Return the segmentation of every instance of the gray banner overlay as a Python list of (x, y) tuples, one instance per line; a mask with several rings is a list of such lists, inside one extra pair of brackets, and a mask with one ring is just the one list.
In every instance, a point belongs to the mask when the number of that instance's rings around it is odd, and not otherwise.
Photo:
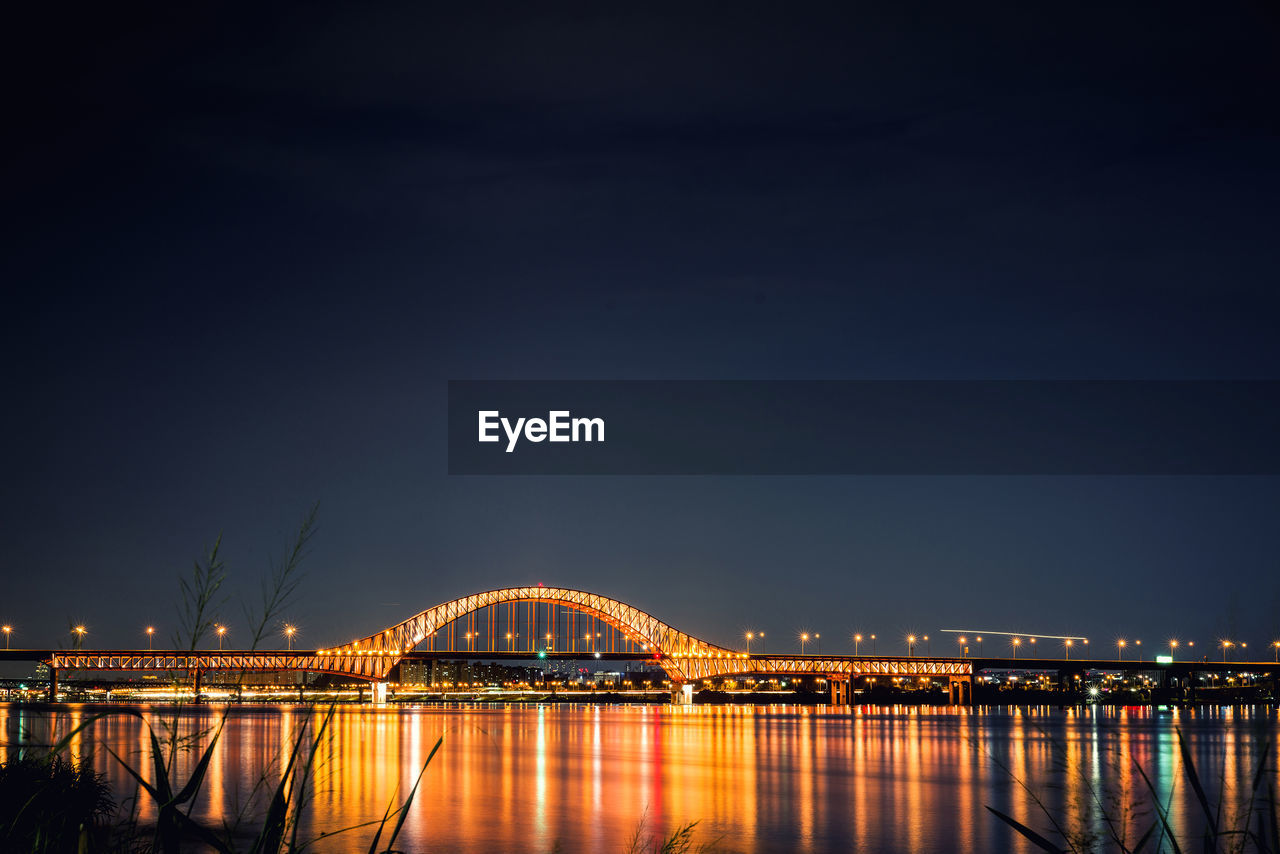
[[(449, 381), (448, 473), (459, 475), (1253, 475), (1280, 475), (1280, 381)], [(482, 412), (487, 413), (489, 442), (479, 442)]]

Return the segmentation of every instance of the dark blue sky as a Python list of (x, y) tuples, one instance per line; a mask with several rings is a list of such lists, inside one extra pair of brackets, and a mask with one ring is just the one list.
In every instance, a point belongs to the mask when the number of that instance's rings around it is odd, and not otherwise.
[[(889, 3), (861, 6), (625, 6), (311, 7), (287, 11), (85, 9), (16, 21), (5, 71), (12, 154), (6, 161), (5, 388), (0, 617), (18, 626), (15, 644), (60, 644), (70, 618), (90, 626), (92, 646), (140, 644), (143, 625), (174, 629), (179, 577), (220, 530), (233, 588), (251, 595), (308, 505), (322, 502), (306, 591), (290, 611), (311, 646), (365, 634), (435, 603), (483, 588), (541, 581), (613, 594), (709, 640), (731, 643), (748, 628), (782, 639), (806, 628), (836, 640), (858, 630), (890, 638), (963, 624), (981, 628), (1209, 642), (1227, 632), (1261, 646), (1280, 636), (1280, 585), (1274, 536), (1280, 492), (1276, 478), (1066, 477), (449, 478), (445, 472), (445, 382), (449, 379), (1280, 379), (1276, 307), (1280, 22), (1268, 4), (1061, 7)], [(225, 610), (233, 634), (246, 631), (235, 600)]]

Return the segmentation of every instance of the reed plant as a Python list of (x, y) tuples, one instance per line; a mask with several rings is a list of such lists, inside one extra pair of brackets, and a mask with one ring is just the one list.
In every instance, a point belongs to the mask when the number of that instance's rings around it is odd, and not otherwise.
[[(333, 703), (317, 721), (304, 722), (290, 740), (287, 756), (260, 771), (246, 804), (218, 828), (192, 818), (230, 712), (225, 709), (208, 729), (184, 734), (177, 703), (168, 715), (158, 716), (159, 734), (151, 719), (134, 709), (110, 709), (90, 716), (51, 744), (20, 750), (0, 767), (0, 850), (49, 854), (106, 852), (110, 854), (178, 854), (194, 845), (219, 854), (279, 854), (301, 852), (337, 835), (371, 828), (370, 854), (392, 853), (428, 767), (443, 743), (443, 735), (435, 744), (403, 800), (396, 791), (381, 818), (309, 839), (300, 836), (306, 807), (313, 797), (318, 757), (336, 711)], [(89, 757), (70, 755), (78, 737), (106, 718), (136, 718), (147, 735), (147, 747), (137, 756), (123, 756), (110, 747), (104, 748), (136, 784), (134, 795), (121, 803), (128, 811), (121, 816), (104, 778), (94, 771)], [(219, 534), (203, 559), (195, 562), (191, 577), (179, 583), (183, 603), (177, 647), (194, 651), (211, 636), (217, 620), (225, 574)], [(252, 648), (256, 650), (299, 587), (303, 562), (315, 531), (317, 508), (313, 505), (262, 589), (259, 609), (245, 607), (251, 626)], [(181, 779), (179, 758), (185, 753), (193, 759), (189, 773)], [(141, 820), (144, 801), (154, 807), (154, 824)], [(249, 805), (265, 802), (265, 811), (250, 814)]]
[[(1187, 822), (1171, 821), (1174, 787), (1163, 798), (1142, 764), (1132, 757), (1126, 758), (1143, 786), (1132, 798), (1102, 794), (1088, 777), (1082, 781), (1101, 824), (1101, 832), (1071, 822), (1003, 764), (993, 759), (1024, 791), (1049, 824), (1048, 837), (988, 804), (986, 810), (1039, 850), (1056, 854), (1075, 854), (1108, 849), (1127, 854), (1139, 854), (1144, 851), (1201, 852), (1208, 854), (1280, 854), (1280, 807), (1273, 782), (1268, 781), (1268, 764), (1272, 758), (1272, 739), (1259, 738), (1258, 760), (1247, 792), (1230, 793), (1224, 776), (1219, 781), (1217, 800), (1211, 801), (1192, 753), (1180, 727), (1175, 729), (1179, 752), (1179, 779), (1192, 791), (1199, 813)], [(1195, 827), (1179, 834), (1174, 825)], [(1060, 753), (1064, 749), (1055, 739), (1048, 739)]]

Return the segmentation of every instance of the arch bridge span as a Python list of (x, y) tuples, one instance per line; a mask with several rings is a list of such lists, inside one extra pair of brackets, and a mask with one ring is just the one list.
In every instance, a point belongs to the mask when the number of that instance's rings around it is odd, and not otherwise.
[(357, 676), (376, 681), (385, 679), (392, 667), (417, 646), (450, 623), (478, 610), (511, 603), (534, 603), (564, 606), (600, 619), (639, 646), (677, 683), (744, 674), (821, 675), (840, 680), (855, 676), (913, 676), (970, 677), (973, 663), (966, 659), (930, 658), (767, 655), (752, 655), (713, 644), (676, 629), (644, 611), (616, 599), (575, 589), (537, 586), (495, 589), (442, 603), (372, 635), (334, 648), (316, 650), (316, 670)]
[[(206, 671), (304, 671), (344, 675), (382, 684), (395, 666), (423, 642), (470, 614), (507, 605), (527, 604), (565, 607), (599, 620), (626, 639), (644, 658), (662, 667), (672, 682), (686, 686), (693, 681), (749, 674), (828, 677), (834, 703), (847, 704), (850, 677), (947, 677), (954, 691), (971, 680), (974, 660), (951, 658), (750, 654), (713, 644), (678, 630), (642, 610), (610, 597), (567, 588), (527, 586), (495, 589), (442, 603), (371, 635), (340, 645), (313, 651), (204, 651), (176, 652), (129, 650), (105, 651), (48, 651), (39, 658), (50, 665), (51, 695), (56, 694), (55, 675), (58, 670), (99, 670), (184, 671), (199, 674)], [(535, 645), (517, 651), (537, 655)], [(525, 641), (536, 640), (532, 634), (525, 634)]]
[(529, 586), (497, 589), (467, 596), (437, 605), (372, 635), (336, 647), (316, 650), (317, 669), (380, 680), (408, 653), (449, 624), (479, 610), (507, 604), (528, 603), (566, 607), (603, 621), (653, 657), (677, 681), (685, 681), (693, 676), (683, 672), (677, 661), (744, 661), (744, 654), (710, 643), (678, 630), (634, 606), (606, 596), (567, 588)]

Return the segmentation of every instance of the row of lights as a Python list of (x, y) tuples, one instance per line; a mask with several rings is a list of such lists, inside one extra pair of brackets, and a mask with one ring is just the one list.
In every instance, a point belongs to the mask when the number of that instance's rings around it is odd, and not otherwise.
[[(699, 652), (686, 657), (749, 658), (751, 642), (758, 638), (763, 642), (765, 632), (748, 632), (744, 635), (748, 646), (745, 654), (711, 653)], [(1219, 642), (1225, 663), (1229, 649), (1239, 646), (1242, 650), (1247, 649), (1247, 642), (1238, 642), (1224, 639)], [(821, 634), (803, 632), (798, 635), (802, 656), (810, 639), (820, 644)], [(910, 634), (905, 637), (909, 656), (913, 656), (915, 646), (920, 639), (929, 644), (929, 636), (925, 635), (918, 639), (916, 635)], [(287, 623), (282, 631), (291, 652), (297, 630), (295, 626)], [(88, 629), (83, 625), (78, 625), (71, 630), (78, 643), (82, 643)], [(214, 628), (219, 640), (219, 650), (223, 650), (223, 640), (227, 632), (227, 626), (219, 624)], [(7, 624), (0, 627), (5, 637), (6, 650), (10, 648), (13, 627)], [(1122, 661), (1128, 641), (1119, 638), (1116, 642), (1118, 659)], [(860, 654), (860, 645), (864, 638), (863, 634), (857, 633), (851, 636), (856, 655)], [(1015, 635), (1010, 641), (1015, 659), (1023, 640)], [(145, 631), (148, 639), (148, 650), (153, 648), (154, 627), (148, 626)], [(1177, 639), (1169, 639), (1170, 656), (1175, 655), (1180, 643)], [(967, 637), (960, 636), (956, 639), (962, 650), (962, 658), (967, 651)], [(1064, 642), (1065, 655), (1068, 660), (1074, 640), (1068, 637)], [(1278, 663), (1280, 661), (1280, 641), (1273, 641), (1272, 646)], [(869, 634), (874, 656), (877, 635)], [(345, 650), (349, 654), (373, 654), (373, 651), (362, 651)], [(470, 643), (479, 633), (467, 632), (465, 637)], [(582, 637), (588, 643), (594, 638), (590, 633)], [(982, 636), (975, 636), (975, 642), (981, 645), (983, 640)], [(1029, 637), (1029, 643), (1035, 645), (1036, 637)], [(1139, 638), (1134, 643), (1138, 648), (1143, 644)], [(513, 635), (507, 632), (506, 639), (511, 642)], [(1194, 641), (1188, 641), (1188, 649), (1195, 646)], [(553, 635), (547, 634), (545, 639), (550, 643)], [(1081, 639), (1084, 646), (1089, 644), (1088, 639)], [(320, 650), (318, 654), (325, 654), (326, 650)], [(595, 633), (594, 637), (599, 637), (601, 633)]]
[[(282, 633), (286, 638), (289, 650), (293, 649), (293, 641), (297, 631), (296, 627), (290, 624), (286, 624)], [(84, 625), (77, 625), (70, 630), (77, 644), (82, 644), (84, 637), (89, 631)], [(0, 629), (5, 637), (5, 648), (10, 650), (11, 636), (14, 630), (11, 625), (5, 624)], [(227, 627), (220, 624), (215, 626), (215, 632), (219, 640), (219, 650), (222, 651), (223, 639), (227, 632)], [(145, 631), (148, 641), (148, 649), (152, 650), (155, 631), (154, 626), (147, 626)]]
[[(877, 636), (873, 633), (865, 637), (860, 633), (855, 633), (850, 637), (854, 645), (855, 656), (860, 654), (860, 645), (866, 638), (872, 642), (872, 654), (874, 655)], [(914, 655), (915, 646), (922, 640), (928, 646), (930, 639), (928, 635), (918, 636), (909, 633), (904, 639), (910, 656)], [(806, 652), (807, 644), (811, 641), (820, 642), (821, 634), (802, 632), (797, 635), (802, 656)], [(1218, 645), (1222, 649), (1224, 662), (1226, 661), (1227, 653), (1232, 647), (1247, 648), (1247, 642), (1239, 642), (1228, 640), (1221, 640)], [(764, 640), (765, 632), (747, 632), (745, 636), (746, 644), (746, 655), (750, 655), (752, 641), (757, 639)], [(964, 636), (957, 636), (957, 642), (961, 649), (961, 658), (968, 654), (968, 639)], [(1023, 642), (1021, 637), (1014, 636), (1010, 640), (1014, 659)], [(1065, 658), (1069, 659), (1072, 648), (1076, 639), (1067, 638), (1063, 640)], [(1118, 659), (1123, 660), (1127, 640), (1117, 640)], [(1170, 656), (1175, 655), (1181, 643), (1176, 639), (1169, 639)], [(1277, 662), (1280, 662), (1280, 639), (1271, 643)], [(1037, 638), (1033, 636), (1028, 638), (1028, 643), (1034, 646), (1037, 642)], [(974, 641), (980, 645), (984, 642), (982, 636), (975, 636)], [(1087, 646), (1090, 641), (1086, 638), (1080, 638), (1081, 644)], [(1192, 649), (1195, 645), (1194, 641), (1189, 641), (1186, 646)], [(1134, 645), (1141, 647), (1142, 641), (1136, 640)]]

